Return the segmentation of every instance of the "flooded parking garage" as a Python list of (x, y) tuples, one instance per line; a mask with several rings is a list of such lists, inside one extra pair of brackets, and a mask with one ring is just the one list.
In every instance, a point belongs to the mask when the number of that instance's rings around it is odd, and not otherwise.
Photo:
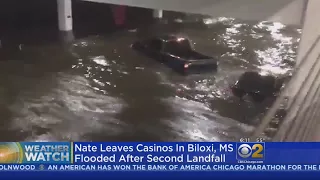
[[(91, 15), (93, 19), (75, 25), (76, 40), (68, 44), (63, 44), (58, 41), (53, 28), (48, 26), (46, 31), (42, 31), (43, 27), (39, 28), (23, 28), (13, 31), (2, 31), (2, 41), (0, 69), (0, 134), (0, 141), (22, 141), (26, 140), (39, 141), (59, 141), (63, 140), (84, 141), (223, 141), (236, 140), (244, 136), (254, 128), (272, 100), (260, 104), (247, 101), (241, 102), (230, 94), (229, 87), (245, 70), (254, 70), (281, 75), (289, 74), (293, 66), (300, 34), (300, 29), (285, 26), (279, 23), (255, 22), (246, 22), (229, 18), (210, 18), (197, 15), (180, 16), (175, 13), (166, 13), (162, 22), (152, 22), (147, 19), (145, 23), (139, 18), (130, 21), (128, 27), (117, 29), (102, 14)], [(189, 37), (194, 45), (196, 51), (219, 58), (219, 68), (217, 72), (199, 75), (181, 76), (165, 66), (132, 50), (130, 44), (145, 36), (172, 33)], [(130, 13), (143, 14), (148, 12), (137, 8)], [(80, 9), (89, 3), (79, 5)], [(83, 16), (78, 15), (78, 20)]]

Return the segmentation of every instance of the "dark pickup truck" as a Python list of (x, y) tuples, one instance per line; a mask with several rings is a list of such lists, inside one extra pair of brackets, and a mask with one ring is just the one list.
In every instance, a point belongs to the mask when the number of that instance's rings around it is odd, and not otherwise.
[(176, 71), (183, 74), (196, 74), (206, 72), (211, 72), (217, 70), (218, 62), (217, 60), (211, 57), (201, 54), (197, 52), (193, 49), (192, 45), (188, 39), (171, 35), (162, 36), (156, 37), (151, 38), (137, 42), (132, 45), (132, 48), (140, 52), (141, 52), (150, 57), (158, 60), (163, 63), (167, 65)]

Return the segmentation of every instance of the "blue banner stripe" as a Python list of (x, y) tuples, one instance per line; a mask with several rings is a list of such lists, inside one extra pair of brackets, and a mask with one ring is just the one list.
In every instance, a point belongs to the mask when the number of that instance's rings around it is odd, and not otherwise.
[[(4, 142), (0, 144), (0, 167), (1, 177), (14, 173), (16, 178), (20, 174), (25, 174), (25, 179), (27, 176), (53, 174), (47, 179), (61, 177), (68, 178), (68, 176), (80, 179), (85, 177), (88, 178), (90, 173), (90, 178), (107, 175), (111, 179), (115, 177), (119, 178), (146, 177), (150, 176), (154, 179), (167, 176), (172, 178), (178, 176), (185, 179), (214, 178), (222, 177), (226, 179), (236, 177), (239, 179), (246, 177), (264, 179), (265, 175), (269, 179), (273, 176), (276, 178), (287, 177), (293, 179), (300, 177), (311, 179), (317, 175), (318, 180), (320, 176), (320, 143), (266, 143), (254, 142), (250, 143), (220, 142), (173, 142), (169, 143), (163, 142), (132, 142), (122, 143), (90, 142)], [(96, 173), (93, 177), (91, 173)], [(192, 171), (193, 175), (189, 175)]]

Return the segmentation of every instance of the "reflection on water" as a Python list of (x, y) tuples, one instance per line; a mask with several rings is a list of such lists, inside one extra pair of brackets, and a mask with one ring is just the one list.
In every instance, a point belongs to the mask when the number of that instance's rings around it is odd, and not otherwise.
[[(294, 63), (296, 47), (299, 40), (300, 30), (277, 23), (262, 22), (257, 24), (250, 24), (232, 19), (222, 18), (214, 19), (206, 17), (200, 21), (189, 15), (184, 19), (167, 21), (132, 31), (126, 31), (104, 36), (94, 36), (78, 40), (67, 46), (62, 47), (57, 44), (38, 47), (24, 47), (21, 56), (12, 55), (5, 61), (1, 61), (0, 94), (0, 113), (3, 118), (0, 125), (1, 141), (35, 140), (39, 141), (54, 140), (95, 141), (99, 140), (110, 141), (222, 141), (235, 140), (252, 130), (271, 102), (256, 104), (250, 101), (240, 102), (230, 94), (229, 87), (245, 70), (258, 70), (265, 73), (271, 73), (279, 76), (289, 74)], [(186, 35), (191, 39), (197, 50), (203, 53), (220, 59), (219, 71), (201, 75), (181, 76), (165, 66), (130, 49), (130, 44), (141, 37), (166, 32)]]

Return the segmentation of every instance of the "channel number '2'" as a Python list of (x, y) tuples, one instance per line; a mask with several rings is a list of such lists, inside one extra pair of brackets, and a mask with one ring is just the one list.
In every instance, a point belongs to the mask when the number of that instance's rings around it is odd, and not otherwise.
[[(247, 144), (243, 144), (241, 145), (240, 145), (239, 149), (240, 153), (239, 153), (242, 158), (247, 158), (251, 156), (253, 158), (263, 158), (263, 154), (260, 153), (264, 150), (262, 149), (264, 149), (262, 145), (260, 144), (254, 144), (251, 148), (251, 146)], [(241, 152), (245, 151), (248, 153), (243, 153)], [(254, 151), (253, 153), (251, 152)]]

